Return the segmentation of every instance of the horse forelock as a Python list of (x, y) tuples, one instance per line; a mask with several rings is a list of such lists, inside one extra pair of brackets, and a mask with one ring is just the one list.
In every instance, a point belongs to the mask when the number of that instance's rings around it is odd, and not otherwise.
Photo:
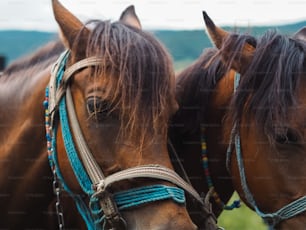
[[(267, 32), (260, 38), (257, 41), (255, 52), (251, 62), (244, 73), (241, 77), (240, 83), (234, 96), (232, 102), (232, 108), (230, 116), (235, 123), (239, 124), (244, 116), (248, 122), (253, 118), (256, 124), (270, 137), (275, 136), (275, 130), (286, 130), (286, 120), (288, 124), (288, 113), (289, 109), (296, 105), (298, 101), (296, 94), (299, 80), (305, 70), (304, 64), (305, 58), (305, 45), (286, 36), (279, 34), (275, 29)], [(245, 35), (231, 37), (228, 39), (235, 39), (236, 45), (234, 52), (239, 52), (246, 39)], [(229, 41), (228, 44), (234, 44)]]
[(177, 76), (176, 91), (176, 97), (179, 104), (179, 109), (173, 119), (174, 124), (184, 122), (184, 128), (183, 132), (189, 133), (194, 131), (199, 128), (201, 124), (206, 122), (207, 116), (207, 111), (211, 94), (214, 90), (218, 82), (225, 74), (225, 69), (218, 54), (217, 49), (213, 48), (205, 50), (199, 58), (190, 66), (185, 69)]
[(128, 117), (128, 120), (122, 118), (121, 131), (134, 135), (136, 131), (141, 140), (145, 133), (153, 130), (155, 134), (163, 132), (166, 132), (169, 115), (170, 98), (173, 97), (175, 88), (174, 83), (174, 73), (170, 56), (162, 45), (149, 33), (124, 25), (119, 22), (101, 21), (95, 21), (94, 26), (87, 40), (86, 57), (96, 56), (102, 59), (101, 65), (97, 68), (93, 77), (97, 78), (102, 77), (109, 77), (108, 85), (105, 86), (105, 97), (110, 101), (113, 106), (113, 110), (119, 111), (121, 118)]

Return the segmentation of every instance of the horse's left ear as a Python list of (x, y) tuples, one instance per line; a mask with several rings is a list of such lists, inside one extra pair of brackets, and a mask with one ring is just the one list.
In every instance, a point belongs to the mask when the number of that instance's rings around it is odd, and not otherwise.
[(247, 67), (252, 60), (254, 51), (255, 51), (255, 47), (252, 45), (246, 42), (242, 50), (242, 51), (239, 55), (239, 57), (232, 57), (234, 50), (232, 50), (230, 46), (224, 47), (224, 43), (226, 40), (230, 35), (230, 33), (216, 26), (209, 16), (207, 14), (204, 10), (203, 15), (207, 30), (209, 36), (216, 47), (222, 51), (222, 58), (225, 63), (231, 63), (231, 68), (240, 73), (244, 72)]
[(304, 42), (306, 42), (306, 27), (304, 27), (301, 29), (292, 36), (292, 38), (296, 40), (300, 40)]
[(131, 6), (127, 7), (122, 13), (119, 20), (123, 23), (130, 26), (140, 29), (142, 29), (142, 27), (139, 19), (137, 15), (136, 16), (135, 8), (132, 4)]
[(68, 49), (72, 49), (72, 48), (74, 41), (78, 34), (84, 27), (83, 23), (69, 11), (57, 0), (52, 0), (52, 5), (55, 19), (59, 25), (61, 32), (61, 37), (63, 42)]
[(226, 31), (216, 26), (209, 16), (207, 14), (204, 10), (203, 12), (203, 15), (204, 21), (206, 25), (207, 31), (210, 38), (214, 45), (219, 49), (221, 49), (222, 46), (224, 41), (229, 35), (230, 34)]

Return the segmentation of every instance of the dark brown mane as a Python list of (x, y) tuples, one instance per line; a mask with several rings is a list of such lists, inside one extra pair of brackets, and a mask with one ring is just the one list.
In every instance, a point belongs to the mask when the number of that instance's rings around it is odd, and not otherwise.
[(35, 67), (37, 71), (43, 70), (45, 69), (53, 63), (54, 63), (57, 58), (62, 51), (63, 53), (64, 47), (61, 42), (57, 41), (53, 41), (38, 49), (36, 52), (29, 56), (27, 56), (17, 60), (10, 65), (8, 67), (4, 72), (4, 75), (10, 75), (13, 73), (18, 72), (25, 71), (29, 68), (33, 68)]
[(210, 96), (216, 85), (218, 81), (225, 73), (225, 68), (224, 68), (220, 58), (215, 58), (216, 52), (217, 54), (217, 49), (212, 48), (204, 51), (202, 55), (198, 59), (195, 63), (183, 71), (177, 76), (176, 93), (178, 102), (180, 107), (173, 119), (173, 123), (177, 123), (179, 124), (183, 123), (188, 122), (188, 124), (184, 124), (184, 132), (192, 132), (199, 128), (201, 123), (204, 123), (206, 119), (206, 111), (210, 98)]
[(130, 135), (134, 135), (135, 131), (141, 140), (144, 136), (145, 132), (152, 131), (156, 133), (166, 132), (167, 128), (166, 126), (169, 118), (169, 100), (173, 97), (174, 87), (174, 73), (171, 59), (166, 50), (152, 35), (143, 31), (124, 25), (120, 22), (100, 21), (94, 21), (94, 26), (88, 39), (86, 53), (88, 57), (93, 56), (97, 56), (103, 59), (100, 67), (95, 76), (111, 76), (112, 78), (105, 87), (106, 95), (114, 110), (117, 108), (120, 113), (120, 117), (129, 117), (128, 122), (121, 125), (123, 132), (128, 129)]
[[(233, 121), (239, 123), (244, 115), (248, 119), (254, 118), (258, 126), (261, 127), (268, 137), (275, 135), (275, 129), (286, 131), (286, 122), (288, 119), (288, 110), (297, 104), (296, 91), (300, 78), (305, 70), (304, 68), (305, 56), (305, 44), (280, 34), (275, 31), (269, 31), (257, 40), (254, 56), (245, 73), (241, 77), (240, 83), (232, 102), (232, 111), (231, 116)], [(232, 45), (235, 40), (235, 46), (230, 49), (235, 50), (233, 55), (238, 54), (245, 43), (246, 35), (233, 35), (228, 38), (223, 49), (227, 49), (226, 45)], [(285, 133), (279, 134), (277, 135), (285, 135)]]

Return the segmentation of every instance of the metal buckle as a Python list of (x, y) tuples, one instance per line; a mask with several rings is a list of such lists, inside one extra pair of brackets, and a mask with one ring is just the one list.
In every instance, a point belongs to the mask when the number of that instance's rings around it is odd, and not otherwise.
[(99, 203), (104, 214), (105, 218), (105, 227), (106, 229), (119, 230), (123, 230), (127, 228), (127, 226), (126, 222), (121, 215), (115, 202), (113, 198), (112, 194), (107, 191), (104, 190), (104, 191), (98, 194), (96, 198), (99, 198)]

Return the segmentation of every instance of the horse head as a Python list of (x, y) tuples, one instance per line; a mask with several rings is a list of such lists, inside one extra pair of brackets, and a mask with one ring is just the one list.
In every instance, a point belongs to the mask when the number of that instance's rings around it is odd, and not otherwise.
[(306, 99), (305, 90), (305, 28), (301, 30), (291, 37), (283, 35), (276, 31), (267, 31), (260, 39), (249, 35), (229, 33), (214, 25), (211, 19), (204, 13), (208, 33), (219, 50), (217, 55), (223, 62), (227, 70), (234, 72), (236, 82), (234, 92), (230, 103), (224, 130), (227, 130), (227, 141), (229, 145), (227, 157), (228, 167), (233, 179), (234, 186), (243, 200), (262, 217), (271, 228), (282, 229), (303, 229), (306, 223), (305, 206), (306, 195), (305, 178), (306, 174), (303, 168), (303, 156), (306, 152), (305, 145), (305, 115), (306, 108), (305, 103)]
[(200, 198), (190, 186), (173, 171), (167, 148), (167, 126), (169, 118), (177, 109), (174, 91), (175, 87), (174, 73), (170, 57), (163, 46), (151, 35), (143, 31), (133, 6), (127, 8), (117, 22), (95, 20), (84, 24), (58, 2), (52, 1), (55, 18), (60, 28), (62, 41), (68, 51), (61, 56), (53, 68), (49, 85), (46, 91), (47, 119), (47, 136), (51, 136), (49, 143), (52, 147), (49, 153), (56, 175), (66, 191), (74, 198), (80, 212), (89, 228), (134, 229), (196, 229), (189, 216), (184, 205), (184, 189), (194, 194), (201, 203)]

